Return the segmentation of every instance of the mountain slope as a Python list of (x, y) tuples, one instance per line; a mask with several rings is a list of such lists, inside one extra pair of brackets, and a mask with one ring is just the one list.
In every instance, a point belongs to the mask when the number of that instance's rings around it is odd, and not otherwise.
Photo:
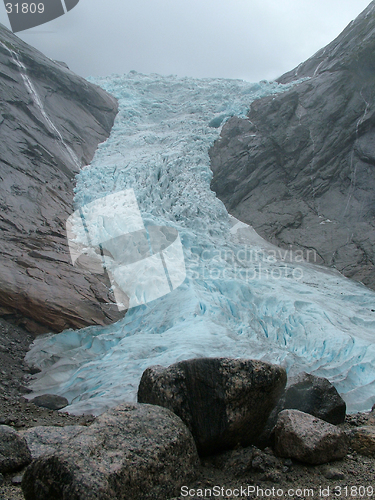
[(375, 107), (375, 1), (334, 41), (296, 69), (282, 76), (278, 81), (283, 84), (307, 77), (284, 94), (260, 99), (252, 103), (247, 120), (232, 118), (223, 128), (220, 138), (210, 151), (213, 178), (211, 186), (231, 214), (254, 227), (259, 234), (278, 246), (304, 249), (313, 249), (314, 261), (336, 268), (345, 275), (375, 288)]
[(62, 65), (54, 62), (23, 42), (0, 24), (0, 93), (1, 99), (0, 140), (0, 314), (18, 319), (30, 330), (36, 332), (51, 330), (60, 331), (69, 327), (82, 327), (89, 324), (105, 324), (117, 318), (119, 313), (108, 295), (107, 284), (74, 268), (71, 264), (65, 231), (65, 222), (73, 210), (74, 178), (80, 167), (90, 162), (98, 144), (108, 138), (117, 110), (116, 100), (94, 85), (77, 76)]

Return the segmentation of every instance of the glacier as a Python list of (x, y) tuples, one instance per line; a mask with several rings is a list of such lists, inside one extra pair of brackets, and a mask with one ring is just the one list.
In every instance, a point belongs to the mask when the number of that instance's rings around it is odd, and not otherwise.
[(70, 404), (63, 410), (75, 414), (90, 413), (97, 414), (124, 401), (135, 401), (140, 378), (146, 367), (157, 364), (165, 366), (191, 357), (224, 356), (259, 359), (282, 365), (292, 374), (304, 371), (328, 378), (343, 396), (349, 411), (367, 410), (375, 403), (375, 293), (359, 283), (353, 282), (335, 271), (308, 262), (296, 252), (276, 248), (264, 240), (249, 226), (231, 217), (210, 188), (211, 174), (208, 150), (220, 134), (221, 127), (230, 116), (245, 117), (251, 102), (260, 97), (283, 92), (291, 86), (270, 82), (250, 83), (239, 80), (179, 78), (175, 76), (144, 75), (132, 71), (128, 74), (89, 79), (119, 99), (119, 111), (109, 139), (100, 145), (91, 164), (83, 168), (77, 176), (75, 194), (76, 209), (123, 190), (133, 189), (135, 194), (145, 227), (166, 226), (178, 231), (183, 248), (187, 277), (181, 286), (156, 300), (131, 308), (121, 321), (106, 327), (95, 326), (37, 337), (25, 359), (42, 370), (31, 382), (32, 397), (46, 392), (66, 396)]

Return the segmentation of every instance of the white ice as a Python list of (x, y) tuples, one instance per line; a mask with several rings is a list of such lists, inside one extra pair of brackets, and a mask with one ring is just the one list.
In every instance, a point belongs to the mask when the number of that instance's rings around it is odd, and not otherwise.
[[(42, 368), (32, 384), (33, 394), (52, 393), (66, 396), (71, 403), (65, 410), (75, 413), (92, 412), (97, 414), (125, 400), (135, 401), (138, 384), (143, 371), (149, 366), (157, 364), (166, 366), (179, 360), (204, 356), (225, 356), (261, 359), (284, 365), (290, 374), (304, 370), (330, 379), (347, 402), (349, 411), (369, 409), (375, 401), (375, 293), (331, 270), (303, 262), (300, 256), (277, 248), (264, 241), (252, 228), (229, 217), (224, 206), (210, 189), (209, 148), (219, 136), (221, 124), (231, 115), (244, 116), (251, 102), (259, 97), (283, 91), (289, 87), (267, 82), (252, 84), (243, 81), (146, 76), (132, 72), (127, 75), (92, 80), (119, 99), (120, 109), (109, 139), (99, 147), (91, 165), (83, 169), (77, 178), (76, 199), (77, 209), (99, 198), (127, 189), (134, 189), (145, 226), (167, 226), (177, 229), (183, 246), (187, 277), (183, 284), (170, 293), (151, 302), (131, 309), (121, 321), (108, 327), (91, 327), (38, 338), (27, 356), (27, 361)], [(132, 278), (142, 281), (142, 273)]]

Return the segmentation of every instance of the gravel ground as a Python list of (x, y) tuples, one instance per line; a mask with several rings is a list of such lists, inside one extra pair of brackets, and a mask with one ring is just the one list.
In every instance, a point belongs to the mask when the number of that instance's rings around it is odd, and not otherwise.
[[(262, 451), (250, 447), (235, 450), (203, 460), (195, 482), (186, 486), (176, 499), (203, 499), (208, 498), (228, 499), (265, 498), (308, 499), (314, 498), (325, 499), (355, 498), (360, 499), (375, 497), (375, 458), (362, 456), (351, 450), (344, 460), (318, 466), (307, 466), (290, 460), (276, 458), (270, 449)], [(0, 424), (10, 425), (17, 430), (40, 425), (50, 425), (61, 426), (78, 424), (89, 425), (94, 419), (90, 416), (73, 416), (66, 413), (40, 408), (27, 401), (28, 390), (26, 384), (34, 372), (22, 361), (33, 338), (30, 333), (0, 318)], [(19, 483), (22, 476), (21, 472), (0, 476), (0, 500), (19, 500), (24, 499)], [(347, 416), (344, 428), (349, 429), (363, 425), (375, 425), (375, 411)]]
[[(359, 456), (351, 450), (345, 459), (327, 464), (316, 466), (307, 466), (288, 459), (280, 459), (274, 456), (271, 450), (259, 451), (248, 448), (241, 450), (234, 450), (218, 457), (208, 459), (203, 462), (198, 481), (188, 487), (193, 495), (186, 496), (187, 490), (182, 491), (178, 499), (187, 498), (191, 499), (214, 498), (222, 499), (271, 498), (300, 499), (323, 498), (331, 499), (344, 498), (375, 498), (375, 458)], [(199, 489), (212, 489), (211, 498), (209, 490), (204, 497)], [(241, 496), (241, 486), (244, 492)], [(221, 488), (220, 495), (213, 493), (218, 493)]]

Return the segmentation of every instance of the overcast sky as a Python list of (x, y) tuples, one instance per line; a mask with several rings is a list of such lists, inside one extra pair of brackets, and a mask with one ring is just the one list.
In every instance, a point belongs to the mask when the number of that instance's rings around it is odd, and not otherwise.
[[(143, 73), (176, 74), (180, 76), (239, 78), (250, 81), (271, 80), (296, 66), (331, 41), (369, 4), (371, 0), (80, 0), (77, 6), (65, 15), (44, 25), (17, 34), (22, 39), (40, 50), (50, 58), (65, 61), (71, 69), (82, 76), (120, 74), (135, 70)], [(3, 2), (0, 4), (0, 22), (10, 28)]]

